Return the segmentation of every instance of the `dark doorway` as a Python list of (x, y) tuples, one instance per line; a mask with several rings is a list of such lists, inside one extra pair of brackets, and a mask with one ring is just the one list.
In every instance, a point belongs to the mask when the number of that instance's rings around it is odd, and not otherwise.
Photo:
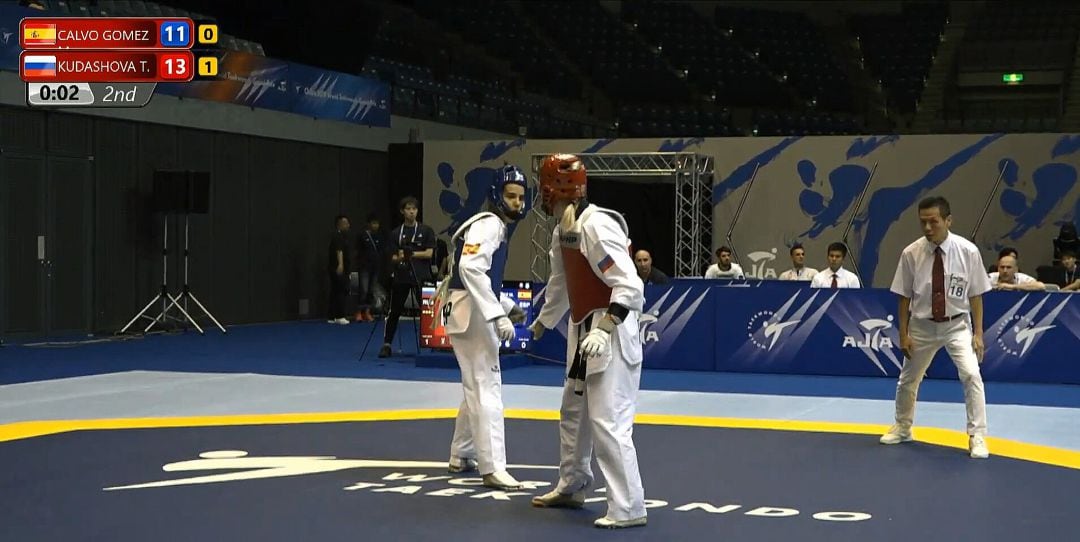
[(599, 178), (589, 177), (588, 186), (589, 202), (621, 212), (630, 228), (630, 236), (634, 250), (643, 249), (648, 250), (652, 256), (654, 267), (673, 277), (675, 248), (674, 225), (674, 207), (675, 195), (673, 182), (657, 182), (653, 179), (607, 177)]

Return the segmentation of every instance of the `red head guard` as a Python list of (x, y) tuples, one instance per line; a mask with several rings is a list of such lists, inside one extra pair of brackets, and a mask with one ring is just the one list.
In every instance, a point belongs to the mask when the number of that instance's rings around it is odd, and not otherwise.
[(556, 202), (563, 201), (575, 201), (585, 196), (586, 182), (586, 171), (583, 163), (577, 156), (570, 154), (555, 154), (544, 158), (539, 167), (539, 183), (543, 210), (550, 215), (553, 213)]

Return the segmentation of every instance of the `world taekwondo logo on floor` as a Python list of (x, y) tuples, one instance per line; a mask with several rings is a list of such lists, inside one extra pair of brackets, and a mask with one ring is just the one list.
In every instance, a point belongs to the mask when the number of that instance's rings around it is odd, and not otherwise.
[[(484, 487), (482, 478), (459, 474), (446, 475), (447, 461), (343, 459), (332, 456), (250, 456), (245, 450), (215, 450), (200, 453), (198, 459), (163, 464), (161, 469), (166, 472), (200, 473), (193, 476), (105, 487), (105, 492), (170, 488), (184, 486), (231, 483), (278, 478), (289, 478), (350, 470), (383, 471), (366, 479), (349, 482), (341, 489), (351, 495), (364, 494), (418, 498), (455, 498), (455, 503), (500, 502), (528, 504), (533, 497), (547, 492), (552, 482), (520, 479), (521, 489), (508, 491)], [(723, 516), (734, 514), (757, 518), (792, 518), (796, 516), (824, 522), (860, 522), (872, 519), (872, 514), (855, 511), (823, 511), (806, 514), (794, 508), (729, 501), (672, 503), (667, 500), (647, 498), (644, 506), (649, 509), (671, 509), (676, 512)], [(515, 464), (506, 467), (514, 472), (544, 471), (551, 477), (557, 476), (558, 466)], [(606, 503), (606, 488), (597, 488), (585, 503)], [(322, 483), (333, 478), (317, 478), (307, 483)]]
[(777, 278), (776, 269), (768, 264), (776, 259), (777, 248), (773, 247), (770, 251), (757, 251), (751, 252), (747, 255), (751, 262), (751, 266), (750, 271), (746, 273), (746, 277), (755, 277), (761, 279), (773, 279)]

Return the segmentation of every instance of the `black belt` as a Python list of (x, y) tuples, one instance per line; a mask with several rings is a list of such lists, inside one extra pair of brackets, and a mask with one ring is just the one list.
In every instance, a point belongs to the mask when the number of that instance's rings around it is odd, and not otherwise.
[(583, 395), (587, 370), (587, 359), (580, 350), (580, 336), (581, 330), (590, 328), (592, 323), (592, 317), (591, 313), (578, 328), (579, 343), (575, 348), (575, 352), (573, 361), (567, 377), (575, 380), (574, 385), (574, 393), (577, 395)]
[(929, 318), (928, 320), (933, 322), (938, 323), (948, 322), (962, 317), (966, 315), (966, 313), (958, 313), (958, 314), (951, 316), (939, 318)]

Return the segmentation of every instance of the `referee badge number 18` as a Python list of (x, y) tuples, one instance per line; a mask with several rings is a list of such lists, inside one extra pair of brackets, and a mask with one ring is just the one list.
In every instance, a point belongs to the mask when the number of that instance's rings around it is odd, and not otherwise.
[(949, 284), (947, 290), (948, 296), (955, 299), (964, 299), (968, 285), (966, 280), (962, 277), (955, 275), (950, 275), (949, 280)]

